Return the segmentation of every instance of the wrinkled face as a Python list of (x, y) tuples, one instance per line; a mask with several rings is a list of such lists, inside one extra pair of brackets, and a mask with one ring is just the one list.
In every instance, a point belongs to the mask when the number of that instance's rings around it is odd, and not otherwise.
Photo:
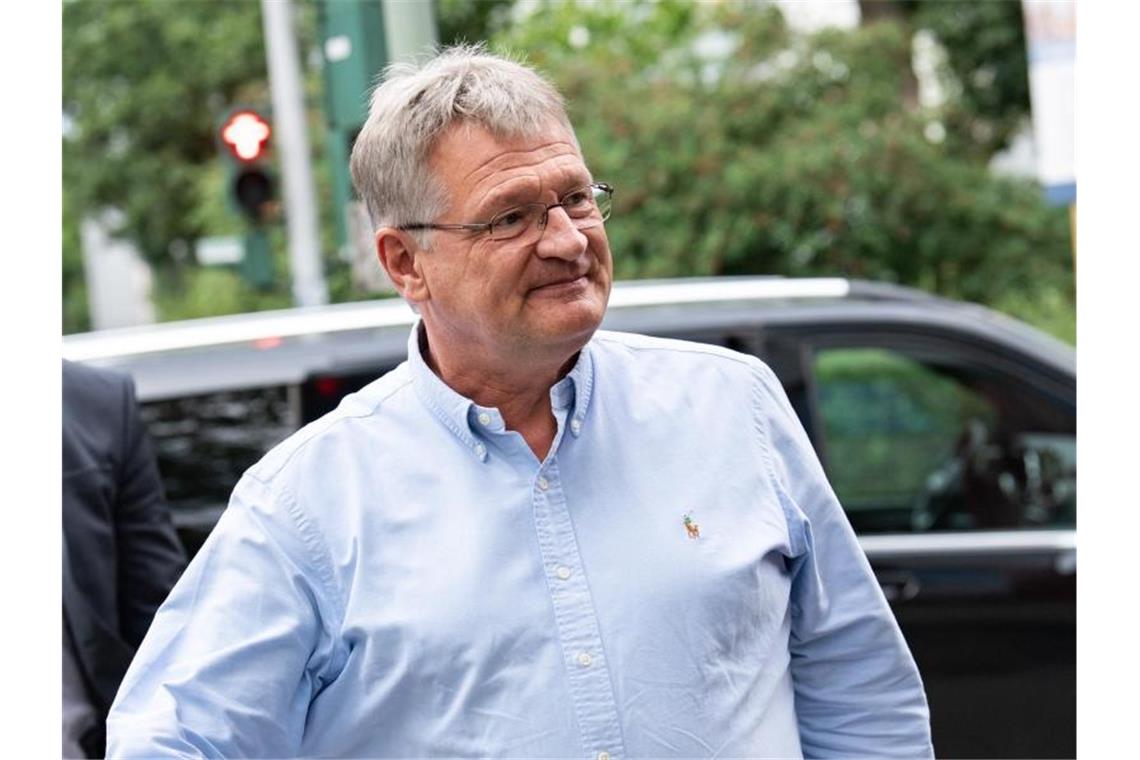
[[(551, 209), (542, 235), (496, 242), (484, 231), (433, 231), (430, 249), (416, 255), (430, 296), (418, 305), (430, 338), (445, 337), (447, 343), (495, 357), (511, 358), (571, 356), (587, 342), (604, 316), (612, 281), (612, 262), (604, 225), (579, 231), (562, 208)], [(593, 181), (570, 134), (562, 127), (553, 127), (535, 137), (501, 139), (478, 126), (458, 125), (439, 139), (429, 161), (447, 192), (449, 207), (434, 223), (486, 222), (504, 210), (527, 203), (555, 204), (568, 192)]]

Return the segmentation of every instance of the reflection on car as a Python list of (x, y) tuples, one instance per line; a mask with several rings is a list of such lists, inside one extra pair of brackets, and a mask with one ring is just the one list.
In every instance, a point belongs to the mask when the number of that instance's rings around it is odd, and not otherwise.
[[(917, 660), (930, 700), (935, 748), (940, 757), (1075, 757), (1075, 611), (1076, 555), (1075, 357), (1072, 348), (1010, 318), (975, 305), (950, 301), (901, 287), (839, 279), (719, 278), (617, 284), (603, 328), (712, 343), (759, 356), (778, 374), (823, 463)], [(181, 536), (192, 554), (205, 540), (242, 472), (274, 444), (403, 360), (413, 313), (402, 301), (386, 300), (235, 316), (72, 336), (65, 339), (65, 357), (128, 371), (136, 382)]]

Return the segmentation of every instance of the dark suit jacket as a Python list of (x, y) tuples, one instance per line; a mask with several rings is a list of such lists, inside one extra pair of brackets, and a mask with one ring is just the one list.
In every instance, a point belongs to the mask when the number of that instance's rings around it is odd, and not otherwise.
[(133, 384), (127, 376), (65, 361), (63, 365), (62, 466), (63, 578), (63, 614), (88, 693), (100, 719), (100, 729), (127, 668), (156, 611), (183, 570), (186, 559), (167, 510), (156, 463), (138, 413)]

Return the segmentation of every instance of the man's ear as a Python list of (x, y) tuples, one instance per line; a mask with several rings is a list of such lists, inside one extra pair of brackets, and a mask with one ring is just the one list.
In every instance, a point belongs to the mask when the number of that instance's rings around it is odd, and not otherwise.
[(383, 227), (376, 232), (375, 239), (379, 262), (400, 294), (410, 301), (416, 303), (427, 300), (430, 295), (421, 269), (419, 255), (424, 252), (406, 232), (390, 227)]

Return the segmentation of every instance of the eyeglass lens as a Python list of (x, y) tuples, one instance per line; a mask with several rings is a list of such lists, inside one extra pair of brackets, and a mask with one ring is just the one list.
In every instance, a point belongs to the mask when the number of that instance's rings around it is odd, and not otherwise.
[(591, 228), (600, 224), (608, 218), (612, 204), (612, 191), (602, 186), (587, 186), (570, 192), (563, 197), (558, 204), (549, 207), (540, 203), (528, 204), (510, 209), (496, 216), (490, 223), (492, 239), (501, 240), (515, 238), (527, 231), (545, 229), (549, 213), (555, 208), (562, 208), (576, 228), (581, 229)]

